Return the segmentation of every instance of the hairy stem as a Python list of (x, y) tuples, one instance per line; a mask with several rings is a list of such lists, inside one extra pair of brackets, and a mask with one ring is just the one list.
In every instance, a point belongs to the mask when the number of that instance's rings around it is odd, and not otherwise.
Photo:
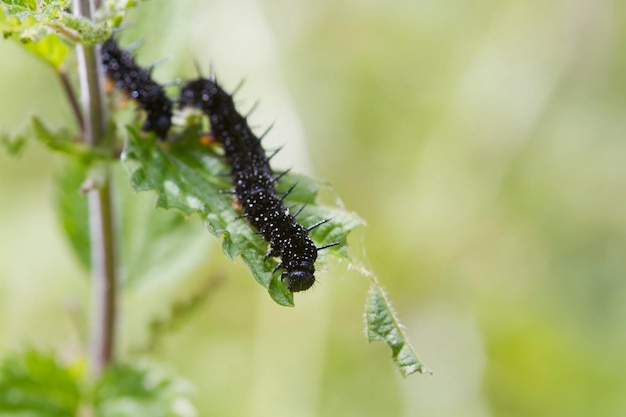
[[(92, 309), (90, 357), (91, 372), (97, 377), (113, 359), (115, 342), (116, 303), (116, 288), (117, 276), (113, 212), (111, 197), (111, 175), (109, 167), (106, 167), (102, 180), (98, 187), (89, 193), (89, 219), (91, 250), (92, 278)], [(105, 120), (103, 97), (103, 84), (100, 60), (99, 47), (78, 45), (77, 50), (84, 124), (84, 136), (86, 144), (95, 148), (111, 148), (105, 142)], [(90, 19), (92, 18), (94, 0), (73, 0), (74, 14)]]

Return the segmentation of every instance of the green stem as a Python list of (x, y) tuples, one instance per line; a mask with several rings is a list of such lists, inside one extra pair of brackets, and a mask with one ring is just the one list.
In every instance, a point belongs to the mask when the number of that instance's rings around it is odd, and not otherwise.
[[(101, 185), (89, 193), (89, 218), (91, 249), (92, 279), (92, 319), (90, 329), (91, 336), (89, 357), (92, 375), (98, 376), (114, 358), (116, 312), (116, 288), (117, 276), (113, 212), (111, 197), (111, 170), (107, 165)], [(105, 121), (103, 93), (103, 78), (100, 62), (99, 46), (89, 46), (77, 45), (77, 55), (81, 93), (81, 100), (84, 118), (84, 138), (87, 145), (94, 148), (107, 148), (105, 141)], [(91, 20), (94, 8), (93, 0), (74, 0), (73, 9), (75, 14)]]

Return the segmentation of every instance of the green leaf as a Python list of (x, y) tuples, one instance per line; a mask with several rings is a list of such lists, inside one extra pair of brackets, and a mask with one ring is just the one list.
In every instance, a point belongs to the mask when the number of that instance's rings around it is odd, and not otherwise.
[(87, 195), (81, 191), (81, 187), (87, 178), (88, 172), (88, 167), (84, 164), (71, 158), (65, 165), (59, 174), (56, 179), (56, 207), (57, 216), (68, 240), (81, 265), (89, 271), (91, 263), (90, 253), (91, 247), (89, 232), (88, 207)]
[[(122, 272), (121, 282), (126, 290), (147, 282), (166, 281), (184, 278), (194, 269), (204, 262), (207, 253), (205, 233), (200, 229), (177, 213), (154, 209), (154, 202), (150, 195), (137, 195), (129, 188), (125, 173), (114, 169), (114, 190), (117, 194), (115, 200), (120, 201), (120, 225), (121, 255), (120, 268)], [(99, 186), (101, 173), (99, 165), (88, 165), (76, 158), (68, 158), (56, 179), (56, 208), (58, 219), (80, 264), (89, 271), (91, 265), (87, 188)]]
[(21, 354), (5, 357), (0, 364), (0, 416), (5, 417), (11, 416), (56, 417), (75, 417), (80, 401), (80, 393), (78, 382), (81, 373), (81, 369), (73, 369), (62, 365), (52, 356), (29, 350)]
[(10, 155), (19, 157), (23, 152), (25, 148), (27, 143), (27, 139), (25, 135), (21, 134), (13, 136), (5, 132), (0, 132), (0, 143)]
[[(187, 215), (197, 214), (206, 221), (209, 232), (223, 239), (223, 250), (232, 259), (240, 255), (251, 271), (255, 279), (269, 291), (270, 295), (279, 305), (293, 306), (293, 295), (283, 284), (273, 270), (277, 264), (277, 259), (264, 260), (268, 245), (244, 219), (238, 218), (240, 213), (233, 205), (232, 197), (220, 192), (231, 187), (229, 180), (223, 175), (228, 169), (213, 149), (201, 145), (197, 133), (192, 131), (170, 144), (156, 143), (152, 137), (143, 138), (130, 129), (125, 157), (131, 173), (131, 184), (136, 191), (155, 190), (158, 196), (157, 205), (169, 209), (176, 209)], [(278, 188), (284, 190), (297, 181), (299, 186), (286, 200), (286, 206), (309, 204), (298, 220), (304, 225), (312, 224), (330, 216), (334, 220), (318, 228), (311, 235), (318, 245), (338, 241), (345, 245), (347, 234), (362, 222), (357, 216), (335, 207), (326, 206), (315, 203), (320, 183), (303, 176), (288, 174), (280, 182)], [(345, 257), (345, 247), (333, 247), (327, 252)]]
[(85, 45), (94, 45), (102, 42), (108, 38), (111, 34), (109, 26), (105, 23), (98, 23), (79, 17), (65, 13), (60, 13), (58, 19), (46, 25), (46, 27), (57, 31), (68, 40)]
[(14, 136), (4, 132), (0, 132), (0, 140), (2, 144), (10, 153), (15, 155), (21, 152), (30, 138), (35, 139), (51, 150), (75, 156), (84, 163), (87, 164), (98, 159), (107, 159), (107, 155), (103, 152), (98, 150), (92, 150), (83, 143), (79, 141), (77, 135), (68, 129), (62, 128), (54, 130), (49, 127), (37, 116), (31, 117), (31, 124), (20, 133)]
[(102, 11), (102, 20), (106, 21), (109, 27), (113, 28), (118, 27), (122, 24), (125, 17), (128, 11), (132, 8), (136, 7), (140, 1), (138, 0), (118, 0), (112, 1), (104, 2), (104, 7)]
[(0, 417), (75, 417), (79, 415), (87, 415), (101, 417), (126, 417), (131, 416), (154, 417), (195, 417), (197, 412), (187, 397), (190, 391), (189, 384), (152, 366), (141, 364), (126, 365), (120, 364), (110, 366), (94, 386), (84, 378), (82, 365), (68, 366), (59, 363), (53, 356), (30, 350), (3, 358), (0, 364)]
[(97, 161), (105, 161), (111, 159), (110, 155), (104, 150), (98, 149), (93, 149), (89, 147), (84, 143), (80, 141), (76, 134), (69, 130), (64, 128), (54, 130), (48, 127), (42, 120), (35, 116), (32, 116), (32, 124), (33, 134), (36, 139), (51, 150), (73, 156), (86, 165), (90, 165)]
[(92, 150), (83, 143), (77, 140), (77, 135), (65, 128), (54, 130), (50, 128), (37, 116), (31, 117), (31, 125), (26, 128), (20, 133), (14, 136), (4, 132), (0, 132), (0, 141), (10, 154), (19, 155), (24, 148), (30, 138), (34, 138), (51, 150), (75, 156), (86, 164), (96, 159), (105, 159), (106, 155), (102, 152), (97, 150)]
[(119, 27), (129, 10), (137, 5), (138, 1), (134, 0), (119, 0), (102, 2), (102, 7), (98, 10), (94, 21), (72, 15), (67, 11), (71, 0), (53, 0), (41, 1), (29, 0), (25, 1), (13, 0), (0, 0), (0, 28), (5, 38), (12, 37), (24, 43), (36, 42), (43, 38), (55, 33), (66, 40), (86, 45), (92, 45), (102, 42), (111, 35), (111, 28)]
[(84, 155), (89, 153), (87, 146), (84, 144), (74, 140), (75, 135), (74, 135), (65, 129), (61, 129), (54, 131), (45, 125), (43, 121), (34, 115), (32, 118), (32, 125), (35, 137), (38, 140), (43, 144), (52, 150), (75, 155)]
[(5, 4), (13, 10), (32, 11), (36, 10), (37, 4), (36, 0), (0, 0), (0, 4)]
[(199, 225), (191, 222), (179, 213), (155, 208), (154, 196), (146, 193), (138, 194), (132, 190), (128, 183), (128, 175), (120, 170), (116, 170), (116, 187), (121, 203), (121, 223), (123, 282), (125, 289), (131, 289), (150, 283), (178, 280), (186, 277), (206, 261), (209, 252), (207, 235)]
[(190, 388), (188, 384), (181, 379), (175, 378), (152, 366), (118, 364), (108, 368), (96, 388), (94, 395), (95, 410), (98, 417), (122, 417), (131, 416), (154, 417), (192, 417), (196, 415), (195, 409), (188, 398)]
[(420, 360), (407, 340), (402, 327), (385, 295), (383, 290), (377, 282), (373, 282), (369, 290), (366, 306), (366, 313), (367, 333), (369, 341), (383, 341), (392, 349), (392, 359), (404, 377), (416, 372), (421, 373), (431, 373)]
[(103, 41), (110, 36), (110, 27), (119, 25), (127, 9), (133, 7), (127, 3), (123, 4), (116, 2), (105, 2), (106, 6), (102, 13), (98, 13), (98, 21), (93, 21), (73, 15), (66, 11), (70, 3), (70, 0), (52, 0), (36, 2), (12, 1), (2, 0), (0, 4), (0, 28), (5, 38), (11, 37), (20, 41), (24, 44), (38, 41), (54, 33), (71, 42), (92, 45)]
[(37, 4), (35, 0), (28, 1), (2, 0), (0, 3), (0, 29), (3, 33), (5, 38), (9, 37), (13, 37), (25, 43), (29, 42), (33, 42), (55, 32), (54, 26), (59, 24), (60, 18), (64, 15), (68, 15), (64, 11), (69, 4), (69, 0), (62, 0), (42, 1)]
[(70, 48), (57, 34), (53, 33), (52, 34), (46, 35), (36, 41), (25, 44), (25, 48), (39, 57), (56, 69), (60, 68), (70, 51)]

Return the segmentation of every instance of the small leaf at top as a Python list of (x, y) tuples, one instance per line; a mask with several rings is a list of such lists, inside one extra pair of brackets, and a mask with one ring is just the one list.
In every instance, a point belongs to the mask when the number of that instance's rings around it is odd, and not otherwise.
[(104, 7), (97, 12), (95, 20), (91, 20), (71, 14), (68, 10), (70, 0), (26, 1), (14, 1), (0, 0), (0, 28), (5, 38), (13, 38), (19, 40), (24, 44), (38, 41), (52, 34), (56, 34), (68, 41), (85, 45), (93, 45), (103, 41), (110, 36), (111, 27), (116, 27), (120, 25), (128, 9), (134, 6), (136, 2), (132, 1), (120, 2), (104, 2)]

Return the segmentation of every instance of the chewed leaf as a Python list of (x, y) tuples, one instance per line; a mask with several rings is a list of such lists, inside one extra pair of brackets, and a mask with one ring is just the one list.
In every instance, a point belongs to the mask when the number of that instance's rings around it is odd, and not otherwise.
[[(255, 279), (269, 291), (271, 297), (280, 305), (293, 306), (293, 296), (273, 271), (279, 261), (275, 259), (264, 259), (269, 246), (264, 240), (241, 215), (232, 196), (224, 191), (232, 188), (230, 181), (224, 174), (228, 174), (228, 168), (215, 150), (200, 143), (197, 132), (190, 132), (170, 144), (157, 143), (150, 137), (142, 138), (134, 130), (130, 130), (124, 158), (131, 173), (131, 185), (136, 191), (155, 190), (158, 196), (157, 205), (167, 209), (177, 209), (187, 215), (197, 214), (205, 221), (210, 232), (216, 236), (223, 238), (223, 250), (231, 258), (241, 257), (250, 269)], [(312, 231), (311, 236), (318, 246), (338, 241), (345, 246), (347, 234), (362, 222), (358, 217), (339, 208), (318, 205), (314, 202), (321, 183), (301, 175), (289, 174), (282, 178), (277, 188), (282, 191), (287, 190), (293, 182), (299, 184), (284, 202), (288, 206), (299, 207), (307, 205), (297, 219), (305, 227), (327, 218), (332, 218), (332, 221)], [(331, 252), (344, 257), (339, 247), (333, 247)]]
[(383, 290), (377, 282), (373, 282), (368, 293), (368, 299), (366, 305), (367, 334), (369, 341), (383, 341), (392, 349), (392, 359), (404, 377), (416, 372), (421, 373), (431, 373), (420, 360), (407, 340), (401, 325), (386, 298)]

